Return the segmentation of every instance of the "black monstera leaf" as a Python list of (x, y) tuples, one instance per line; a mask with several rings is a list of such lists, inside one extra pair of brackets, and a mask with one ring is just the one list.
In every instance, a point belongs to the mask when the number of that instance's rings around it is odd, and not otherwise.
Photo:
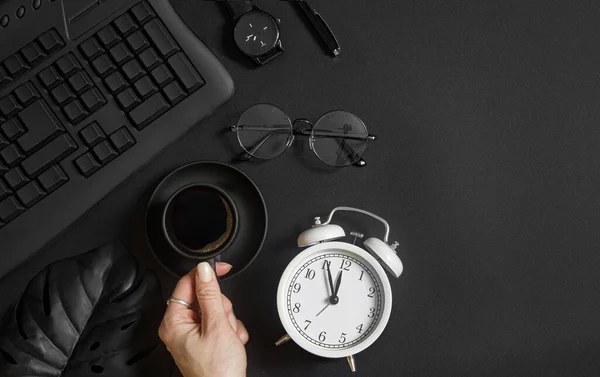
[(120, 243), (113, 243), (79, 256), (51, 264), (32, 279), (16, 307), (12, 321), (0, 336), (0, 377), (51, 376), (79, 377), (90, 376), (127, 377), (131, 376), (158, 377), (169, 376), (173, 364), (156, 333), (165, 309), (158, 281), (153, 273), (140, 271), (134, 259)]

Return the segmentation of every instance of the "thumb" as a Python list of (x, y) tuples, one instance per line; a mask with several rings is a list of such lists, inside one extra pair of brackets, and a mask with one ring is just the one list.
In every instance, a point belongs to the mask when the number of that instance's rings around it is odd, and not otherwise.
[(203, 333), (209, 332), (214, 329), (215, 325), (226, 319), (225, 313), (222, 301), (220, 288), (213, 270), (207, 262), (202, 262), (197, 266), (196, 273), (196, 294), (200, 308), (202, 320), (202, 327)]

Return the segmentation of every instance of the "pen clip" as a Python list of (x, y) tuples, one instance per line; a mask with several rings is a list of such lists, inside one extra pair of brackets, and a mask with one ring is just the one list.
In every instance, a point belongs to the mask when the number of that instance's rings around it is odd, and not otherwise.
[[(330, 48), (332, 53), (336, 56), (338, 56), (340, 52), (341, 49), (338, 41), (333, 32), (328, 24), (325, 20), (319, 13), (315, 12), (316, 17), (317, 17), (319, 22), (324, 30), (324, 32), (330, 40), (330, 42), (327, 42), (327, 38), (326, 41)], [(325, 38), (325, 36), (322, 37)]]
[(321, 37), (323, 39), (334, 56), (338, 56), (340, 52), (341, 48), (338, 41), (330, 27), (323, 17), (313, 8), (307, 0), (295, 0), (304, 12), (311, 22), (313, 26), (317, 31)]

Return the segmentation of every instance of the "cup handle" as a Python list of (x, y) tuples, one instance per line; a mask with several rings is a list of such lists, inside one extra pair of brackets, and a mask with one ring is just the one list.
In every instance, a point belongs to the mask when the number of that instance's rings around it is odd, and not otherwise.
[(216, 256), (208, 260), (207, 261), (215, 273), (215, 275), (218, 282), (220, 279), (216, 271), (216, 262), (220, 262), (221, 260), (221, 256), (219, 255)]

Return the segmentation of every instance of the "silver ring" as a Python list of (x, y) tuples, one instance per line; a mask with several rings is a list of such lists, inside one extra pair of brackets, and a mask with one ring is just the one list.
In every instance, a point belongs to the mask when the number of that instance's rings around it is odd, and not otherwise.
[(192, 304), (191, 304), (187, 302), (176, 298), (170, 297), (166, 303), (168, 307), (171, 302), (176, 303), (182, 305), (189, 309), (192, 309)]

